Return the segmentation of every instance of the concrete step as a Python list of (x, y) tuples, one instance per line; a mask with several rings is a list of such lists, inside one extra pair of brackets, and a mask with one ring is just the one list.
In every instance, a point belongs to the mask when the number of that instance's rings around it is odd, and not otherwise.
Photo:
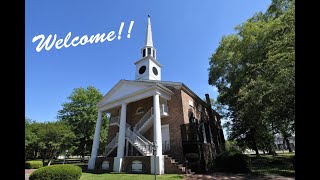
[(195, 173), (191, 171), (191, 169), (186, 168), (184, 165), (178, 162), (176, 162), (176, 160), (172, 157), (168, 156), (170, 155), (165, 155), (165, 158), (170, 160), (170, 163), (174, 164), (177, 168), (181, 170), (181, 172), (185, 173), (186, 174), (192, 174)]

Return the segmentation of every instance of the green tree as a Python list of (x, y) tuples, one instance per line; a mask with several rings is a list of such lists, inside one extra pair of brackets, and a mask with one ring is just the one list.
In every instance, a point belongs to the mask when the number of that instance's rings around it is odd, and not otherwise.
[(209, 78), (209, 84), (217, 87), (219, 92), (217, 101), (228, 108), (228, 115), (231, 122), (228, 123), (230, 131), (230, 138), (239, 141), (239, 145), (248, 146), (254, 149), (258, 156), (258, 148), (266, 148), (269, 152), (274, 154), (273, 141), (273, 135), (278, 132), (290, 134), (294, 133), (295, 122), (295, 13), (295, 8), (294, 1), (288, 0), (273, 0), (266, 13), (258, 13), (241, 25), (236, 27), (238, 33), (223, 37), (220, 42), (219, 46), (210, 59)]
[(30, 119), (26, 117), (25, 120), (25, 159), (36, 159), (38, 155), (38, 139), (39, 139), (34, 129), (36, 122), (35, 122)]
[(74, 133), (70, 129), (70, 127), (65, 124), (61, 122), (36, 122), (29, 119), (25, 117), (25, 159), (36, 159), (41, 156), (43, 162), (47, 159), (49, 160), (48, 165), (50, 165), (53, 158), (63, 152), (67, 149), (71, 151), (74, 147), (73, 146), (76, 142)]
[[(72, 93), (68, 98), (71, 101), (62, 104), (63, 109), (58, 111), (58, 118), (62, 121), (69, 125), (76, 136), (76, 138), (79, 143), (74, 153), (74, 154), (81, 155), (84, 159), (84, 156), (90, 154), (91, 149), (93, 141), (96, 122), (97, 121), (98, 111), (96, 104), (102, 99), (103, 95), (97, 89), (92, 86), (88, 86), (86, 89), (81, 87), (74, 89)], [(106, 145), (107, 139), (108, 125), (108, 121), (107, 117), (104, 113), (103, 115), (101, 129), (99, 154), (104, 149), (102, 148)]]
[(226, 151), (235, 150), (240, 150), (238, 146), (236, 141), (228, 140), (227, 139), (225, 143), (226, 149)]
[(70, 127), (63, 123), (58, 121), (59, 122), (50, 122), (40, 123), (36, 131), (38, 138), (38, 143), (40, 151), (40, 155), (41, 155), (43, 162), (47, 159), (48, 159), (48, 166), (50, 165), (54, 157), (72, 148), (75, 142), (75, 134), (71, 131)]

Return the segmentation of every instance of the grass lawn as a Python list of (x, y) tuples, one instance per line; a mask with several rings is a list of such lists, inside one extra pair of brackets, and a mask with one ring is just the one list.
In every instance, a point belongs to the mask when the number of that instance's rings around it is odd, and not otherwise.
[(255, 174), (276, 174), (284, 176), (288, 176), (291, 177), (295, 175), (295, 171), (293, 167), (292, 161), (292, 157), (296, 154), (294, 153), (279, 153), (278, 155), (274, 157), (271, 155), (260, 155), (260, 157), (256, 157), (255, 155), (249, 155), (251, 159), (252, 165), (252, 172)]
[[(106, 180), (104, 179), (113, 180), (152, 180), (154, 179), (154, 175), (140, 174), (126, 174), (110, 173), (98, 174), (86, 173), (82, 173), (80, 180)], [(174, 180), (179, 180), (183, 178), (183, 175), (175, 174), (166, 174), (162, 175), (157, 175), (157, 180), (167, 180), (165, 179)]]

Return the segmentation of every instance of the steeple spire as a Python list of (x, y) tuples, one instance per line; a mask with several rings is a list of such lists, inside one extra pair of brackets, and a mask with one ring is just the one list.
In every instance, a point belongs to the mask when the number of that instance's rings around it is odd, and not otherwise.
[(145, 42), (145, 46), (152, 47), (153, 47), (152, 35), (151, 24), (150, 16), (148, 14), (148, 20), (147, 29)]
[(141, 50), (142, 52), (142, 56), (143, 58), (147, 56), (150, 56), (154, 58), (155, 60), (156, 58), (156, 50), (153, 45), (152, 35), (151, 24), (150, 16), (148, 14), (148, 21), (147, 26), (146, 37), (144, 45)]
[(144, 45), (141, 49), (142, 57), (143, 58), (139, 60), (134, 63), (136, 66), (136, 72), (135, 79), (138, 80), (156, 80), (161, 81), (161, 69), (162, 65), (156, 60), (156, 50), (153, 46), (153, 44), (151, 26), (150, 16), (148, 14), (148, 22), (147, 26), (146, 37)]

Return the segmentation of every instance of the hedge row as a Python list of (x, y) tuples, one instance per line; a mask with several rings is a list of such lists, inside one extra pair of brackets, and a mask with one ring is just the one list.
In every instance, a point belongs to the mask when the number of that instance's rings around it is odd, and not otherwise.
[(37, 169), (43, 167), (43, 165), (42, 161), (26, 161), (25, 164), (25, 169)]
[(82, 169), (78, 166), (67, 164), (63, 164), (65, 165), (54, 165), (43, 167), (31, 173), (29, 180), (79, 180), (82, 174)]

